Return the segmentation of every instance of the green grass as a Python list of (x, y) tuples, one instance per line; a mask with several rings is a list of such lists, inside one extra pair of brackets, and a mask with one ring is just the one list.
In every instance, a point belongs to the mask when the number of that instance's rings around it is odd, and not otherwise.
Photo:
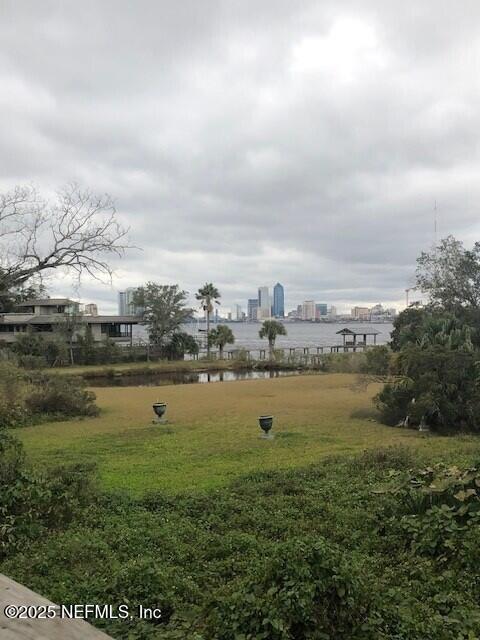
[[(371, 384), (367, 391), (352, 390), (355, 376), (346, 374), (329, 374), (202, 385), (95, 389), (102, 412), (99, 417), (73, 421), (49, 423), (17, 431), (33, 463), (41, 466), (77, 462), (94, 462), (98, 465), (100, 481), (105, 489), (127, 491), (135, 495), (158, 489), (171, 493), (205, 490), (224, 486), (237, 477), (253, 471), (301, 467), (335, 454), (353, 454), (369, 448), (403, 443), (427, 454), (430, 460), (451, 458), (458, 461), (479, 450), (478, 439), (472, 436), (450, 438), (422, 435), (415, 431), (386, 427), (374, 420), (371, 399), (379, 387)], [(272, 413), (275, 417), (274, 427), (275, 439), (270, 441), (259, 438), (258, 415)], [(159, 400), (168, 402), (168, 425), (152, 424), (152, 403)]]

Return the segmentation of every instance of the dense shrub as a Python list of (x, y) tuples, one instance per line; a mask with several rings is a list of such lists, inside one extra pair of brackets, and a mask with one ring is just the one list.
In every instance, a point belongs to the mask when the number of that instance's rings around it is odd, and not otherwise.
[(229, 586), (230, 594), (213, 602), (208, 623), (210, 633), (206, 636), (226, 640), (238, 637), (268, 640), (277, 640), (326, 638), (353, 639), (370, 637), (367, 621), (370, 602), (354, 558), (343, 552), (337, 547), (320, 538), (315, 540), (293, 539), (277, 547), (275, 555), (268, 558), (254, 574)]
[(395, 363), (397, 378), (385, 386), (375, 399), (376, 404), (386, 424), (394, 424), (408, 415), (411, 423), (416, 426), (423, 420), (433, 429), (452, 432), (465, 430), (480, 431), (480, 371), (478, 366), (479, 354), (473, 350), (460, 348), (454, 349), (450, 345), (434, 344), (425, 347), (412, 345), (403, 348), (396, 359)]
[[(129, 603), (134, 613), (133, 620), (92, 621), (120, 640), (134, 638), (145, 640), (191, 640), (278, 638), (293, 640), (315, 639), (422, 640), (469, 640), (480, 635), (478, 531), (473, 519), (478, 492), (476, 471), (439, 467), (408, 471), (412, 458), (405, 449), (393, 447), (364, 454), (352, 462), (341, 457), (305, 469), (257, 472), (209, 493), (171, 496), (157, 493), (138, 500), (112, 495), (101, 496), (80, 513), (81, 505), (61, 519), (61, 531), (34, 520), (41, 537), (21, 545), (18, 540), (0, 566), (0, 570), (57, 602)], [(137, 604), (161, 608), (164, 615), (159, 621), (139, 620), (134, 611)], [(458, 511), (470, 503), (471, 515)], [(453, 506), (453, 520), (444, 514)]]
[(52, 530), (64, 527), (92, 500), (91, 470), (79, 465), (70, 468), (54, 469), (42, 476), (30, 470), (26, 464), (22, 448), (19, 442), (4, 429), (0, 429), (0, 558), (22, 549), (28, 540), (35, 540)]
[(325, 354), (320, 358), (321, 370), (332, 373), (363, 373), (366, 365), (366, 354), (363, 352), (358, 352), (354, 353), (333, 353)]
[(184, 332), (175, 332), (168, 342), (161, 348), (161, 357), (170, 360), (183, 360), (185, 355), (186, 354), (195, 355), (199, 353), (199, 344), (192, 335)]
[(391, 354), (389, 348), (384, 345), (380, 345), (369, 348), (365, 353), (365, 360), (362, 364), (363, 373), (379, 376), (385, 376), (389, 373), (390, 367)]
[(46, 334), (29, 331), (18, 335), (15, 341), (10, 348), (18, 357), (18, 362), (23, 368), (30, 369), (38, 369), (47, 366), (60, 366), (69, 364), (69, 355), (67, 345), (64, 338), (56, 332)]
[(27, 418), (27, 412), (25, 404), (25, 400), (28, 392), (28, 386), (27, 381), (23, 373), (12, 363), (3, 360), (0, 364), (0, 428), (15, 426), (24, 422)]
[[(395, 495), (395, 501), (391, 504), (386, 526), (393, 536), (398, 536), (405, 547), (416, 555), (434, 559), (442, 566), (456, 565), (480, 575), (480, 557), (477, 552), (480, 542), (480, 471), (477, 466), (464, 469), (443, 464), (437, 464), (429, 467), (392, 476), (390, 483), (381, 491)], [(477, 590), (480, 595), (480, 585), (476, 585)]]
[(93, 416), (98, 414), (98, 408), (95, 403), (95, 394), (87, 390), (76, 379), (40, 373), (33, 373), (27, 374), (11, 362), (5, 361), (0, 361), (0, 428), (24, 426), (51, 417)]
[(388, 447), (380, 447), (366, 450), (352, 460), (351, 465), (355, 471), (376, 470), (406, 470), (414, 466), (416, 459), (414, 453), (410, 447), (403, 445), (393, 445)]
[(96, 395), (91, 391), (87, 390), (76, 381), (66, 377), (40, 375), (33, 378), (34, 386), (26, 399), (27, 410), (32, 414), (42, 414), (71, 417), (76, 416), (92, 416), (97, 415), (99, 410), (95, 403)]

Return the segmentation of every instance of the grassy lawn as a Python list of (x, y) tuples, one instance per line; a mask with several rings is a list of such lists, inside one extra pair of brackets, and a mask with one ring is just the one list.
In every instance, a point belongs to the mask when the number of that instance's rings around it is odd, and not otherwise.
[[(95, 389), (102, 412), (98, 418), (44, 424), (17, 431), (32, 461), (39, 465), (79, 462), (97, 462), (103, 488), (125, 490), (138, 495), (146, 491), (158, 489), (173, 493), (217, 488), (225, 485), (233, 478), (258, 469), (279, 469), (303, 466), (333, 454), (352, 454), (370, 447), (404, 443), (427, 453), (430, 460), (437, 458), (460, 460), (478, 450), (478, 439), (469, 436), (452, 438), (421, 435), (414, 431), (386, 427), (369, 418), (372, 413), (371, 398), (377, 390), (375, 384), (360, 392), (351, 389), (356, 377), (344, 373), (224, 383), (151, 387)], [(259, 439), (258, 415), (273, 413), (275, 440)], [(152, 425), (152, 402), (161, 400), (168, 403), (168, 425)]]

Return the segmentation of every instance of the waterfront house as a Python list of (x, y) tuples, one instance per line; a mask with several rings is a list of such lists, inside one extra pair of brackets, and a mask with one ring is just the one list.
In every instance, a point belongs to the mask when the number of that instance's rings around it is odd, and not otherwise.
[(84, 313), (79, 303), (66, 298), (45, 298), (28, 300), (17, 305), (14, 312), (0, 315), (0, 341), (9, 342), (14, 342), (19, 335), (28, 331), (51, 333), (70, 317), (74, 317), (79, 326), (77, 334), (82, 334), (87, 326), (91, 327), (93, 337), (96, 342), (102, 342), (108, 338), (118, 343), (132, 344), (132, 328), (142, 320), (139, 316), (127, 315), (88, 315)]

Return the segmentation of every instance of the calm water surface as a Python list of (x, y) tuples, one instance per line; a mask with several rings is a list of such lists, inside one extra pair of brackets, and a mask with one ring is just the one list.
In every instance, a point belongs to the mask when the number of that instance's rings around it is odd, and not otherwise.
[[(345, 327), (354, 329), (363, 328), (378, 331), (377, 344), (386, 344), (390, 339), (390, 333), (394, 326), (390, 323), (371, 323), (364, 325), (353, 323), (284, 323), (288, 336), (278, 336), (276, 343), (276, 348), (330, 346), (342, 343), (342, 337), (335, 333)], [(261, 323), (225, 323), (231, 328), (235, 338), (235, 344), (227, 347), (229, 349), (243, 348), (252, 350), (265, 348), (269, 345), (266, 340), (262, 340), (257, 336), (261, 326)], [(205, 334), (198, 332), (197, 324), (186, 324), (183, 330), (197, 337)], [(145, 338), (145, 327), (134, 327), (137, 336)], [(205, 329), (204, 322), (198, 326)]]
[(194, 372), (182, 372), (174, 373), (170, 372), (150, 375), (111, 376), (100, 376), (97, 378), (90, 378), (88, 382), (89, 386), (98, 387), (110, 387), (114, 386), (125, 387), (156, 386), (162, 386), (184, 384), (193, 384), (198, 383), (202, 384), (209, 383), (256, 379), (278, 378), (281, 377), (299, 375), (301, 372), (293, 370), (274, 370), (270, 371), (228, 371), (206, 372), (192, 373)]

